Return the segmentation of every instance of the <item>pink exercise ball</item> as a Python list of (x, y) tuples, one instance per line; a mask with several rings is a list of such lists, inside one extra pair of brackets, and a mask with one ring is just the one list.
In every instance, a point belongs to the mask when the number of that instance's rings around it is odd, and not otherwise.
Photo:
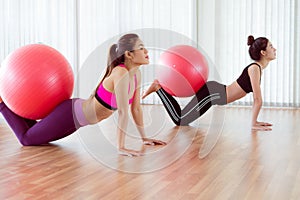
[(163, 52), (160, 57), (159, 61), (159, 65), (156, 69), (156, 76), (161, 85), (167, 92), (173, 96), (182, 97), (188, 97), (194, 95), (206, 82), (208, 78), (209, 70), (207, 62), (204, 55), (198, 51), (198, 49), (188, 45), (178, 45), (170, 48)]
[(59, 52), (53, 48), (42, 44), (31, 44), (19, 48), (7, 56), (0, 69), (0, 95), (7, 106), (15, 113), (25, 118), (32, 119), (42, 119), (48, 114), (59, 104), (63, 101), (70, 98), (72, 94), (74, 85), (74, 77), (72, 69), (65, 57)]

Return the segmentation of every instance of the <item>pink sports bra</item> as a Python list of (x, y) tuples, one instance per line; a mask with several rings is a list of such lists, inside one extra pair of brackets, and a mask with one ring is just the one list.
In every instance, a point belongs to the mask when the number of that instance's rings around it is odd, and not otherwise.
[[(105, 107), (111, 110), (117, 110), (117, 105), (116, 98), (115, 94), (111, 92), (106, 90), (103, 86), (103, 83), (100, 83), (100, 84), (96, 90), (95, 97), (98, 101), (100, 103)], [(131, 99), (129, 99), (129, 103), (130, 105), (133, 101), (133, 97), (134, 99), (135, 93)], [(134, 76), (135, 80), (135, 90), (137, 86), (137, 82), (136, 75)], [(125, 65), (123, 64), (118, 65), (121, 67), (125, 67)], [(130, 86), (129, 84), (128, 91), (129, 92), (130, 90)]]

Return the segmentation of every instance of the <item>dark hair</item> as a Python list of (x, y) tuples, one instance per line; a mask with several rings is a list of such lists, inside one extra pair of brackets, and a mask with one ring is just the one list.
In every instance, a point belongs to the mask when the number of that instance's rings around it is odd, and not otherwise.
[(261, 58), (261, 50), (266, 50), (267, 45), (269, 41), (268, 39), (264, 37), (260, 37), (255, 39), (254, 38), (252, 35), (248, 36), (248, 40), (247, 43), (250, 47), (249, 48), (249, 54), (252, 60), (259, 61)]
[(100, 82), (101, 83), (106, 77), (110, 75), (114, 67), (115, 67), (125, 62), (125, 52), (134, 50), (134, 46), (139, 38), (140, 37), (136, 34), (131, 33), (129, 34), (124, 35), (119, 39), (117, 44), (114, 44), (110, 47), (109, 52), (106, 71), (104, 76)]

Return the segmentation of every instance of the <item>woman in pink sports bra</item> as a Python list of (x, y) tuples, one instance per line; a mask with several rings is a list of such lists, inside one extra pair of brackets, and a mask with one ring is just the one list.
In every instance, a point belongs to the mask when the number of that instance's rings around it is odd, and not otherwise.
[(83, 99), (75, 98), (64, 101), (60, 104), (49, 114), (44, 118), (38, 121), (26, 119), (12, 112), (0, 98), (0, 111), (15, 134), (21, 144), (25, 146), (42, 145), (65, 137), (73, 133), (78, 129), (89, 124), (95, 124), (111, 116), (115, 109), (118, 113), (117, 137), (118, 135), (118, 150), (120, 154), (130, 156), (139, 156), (143, 153), (125, 147), (125, 139), (128, 121), (129, 121), (128, 111), (129, 107), (142, 140), (145, 145), (163, 145), (167, 143), (158, 140), (147, 138), (144, 130), (143, 121), (143, 113), (140, 104), (140, 95), (141, 73), (139, 69), (140, 66), (149, 63), (148, 52), (140, 38), (135, 34), (126, 34), (120, 38), (117, 44), (113, 44), (110, 49), (106, 72), (103, 78), (93, 94), (87, 99)]
[(143, 126), (143, 116), (142, 109), (140, 105), (140, 95), (141, 73), (139, 69), (140, 65), (149, 64), (148, 52), (143, 43), (136, 34), (127, 34), (120, 38), (117, 44), (112, 45), (110, 49), (107, 67), (104, 77), (96, 89), (95, 93), (88, 100), (83, 102), (83, 111), (89, 123), (96, 123), (110, 116), (113, 112), (113, 110), (117, 110), (118, 114), (118, 128), (117, 132), (119, 153), (122, 154), (132, 156), (138, 156), (142, 154), (140, 152), (125, 148), (125, 137), (129, 118), (128, 113), (129, 105), (131, 104), (130, 109), (138, 130), (144, 143), (150, 145), (163, 145), (167, 143), (158, 140), (146, 138)]

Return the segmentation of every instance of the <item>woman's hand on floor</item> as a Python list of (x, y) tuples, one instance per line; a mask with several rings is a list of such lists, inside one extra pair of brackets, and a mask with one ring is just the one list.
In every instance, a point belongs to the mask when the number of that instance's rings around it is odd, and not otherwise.
[(137, 151), (129, 149), (123, 148), (118, 150), (118, 154), (125, 156), (133, 157), (145, 155), (140, 151)]
[(167, 143), (160, 140), (145, 138), (143, 138), (143, 141), (144, 145), (153, 145), (151, 146), (160, 145), (166, 145)]
[(272, 130), (271, 125), (272, 127), (272, 124), (265, 122), (256, 122), (256, 123), (252, 125), (252, 130), (259, 131), (270, 131)]

